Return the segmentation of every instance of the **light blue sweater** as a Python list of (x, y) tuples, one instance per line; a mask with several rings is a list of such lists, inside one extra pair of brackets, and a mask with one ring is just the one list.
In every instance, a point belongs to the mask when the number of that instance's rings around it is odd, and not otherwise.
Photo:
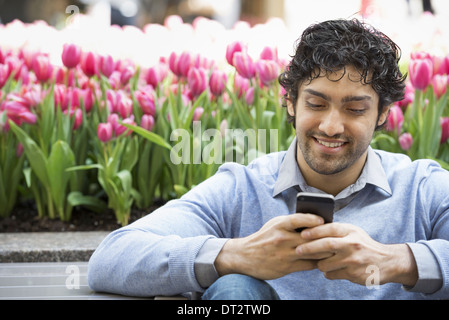
[[(276, 216), (294, 213), (297, 190), (320, 192), (316, 190), (308, 190), (294, 160), (294, 148), (290, 147), (289, 151), (270, 154), (257, 159), (248, 166), (231, 163), (224, 164), (214, 176), (196, 187), (180, 199), (171, 201), (161, 208), (130, 225), (112, 232), (97, 249), (89, 261), (88, 278), (90, 287), (94, 290), (137, 296), (175, 295), (190, 292), (201, 292), (205, 290), (198, 282), (204, 283), (211, 275), (201, 274), (196, 264), (198, 257), (209, 257), (209, 273), (213, 272), (213, 261), (226, 239), (247, 236), (257, 231), (268, 221)], [(405, 156), (370, 149), (367, 163), (358, 181), (337, 195), (337, 205), (340, 209), (335, 212), (334, 221), (354, 224), (362, 228), (375, 240), (385, 244), (406, 243), (411, 247), (418, 265), (420, 279), (416, 288), (407, 291), (399, 284), (387, 284), (377, 287), (367, 287), (344, 280), (328, 280), (317, 270), (297, 272), (269, 282), (283, 299), (449, 299), (449, 173), (433, 161), (423, 160), (412, 162)], [(437, 290), (431, 294), (419, 293), (421, 285), (433, 283)], [(211, 254), (206, 251), (213, 247), (217, 248)]]

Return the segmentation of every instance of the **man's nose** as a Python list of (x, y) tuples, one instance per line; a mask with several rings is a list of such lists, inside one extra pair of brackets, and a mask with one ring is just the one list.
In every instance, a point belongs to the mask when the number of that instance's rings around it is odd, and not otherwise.
[(329, 137), (332, 137), (344, 133), (344, 126), (343, 117), (338, 110), (332, 109), (331, 109), (324, 113), (323, 113), (321, 121), (319, 127), (319, 129)]

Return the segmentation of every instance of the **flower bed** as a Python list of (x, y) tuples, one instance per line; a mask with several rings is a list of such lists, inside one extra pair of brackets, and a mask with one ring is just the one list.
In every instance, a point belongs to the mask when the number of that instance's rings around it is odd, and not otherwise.
[[(8, 217), (22, 199), (32, 199), (36, 205), (38, 217), (71, 221), (74, 208), (87, 208), (95, 212), (103, 212), (109, 208), (121, 225), (128, 224), (132, 208), (143, 210), (151, 207), (156, 199), (168, 200), (180, 196), (215, 173), (219, 166), (226, 161), (236, 161), (245, 164), (265, 153), (287, 149), (294, 136), (293, 128), (286, 122), (286, 112), (281, 106), (283, 91), (276, 79), (288, 62), (279, 57), (278, 47), (261, 45), (258, 51), (243, 41), (229, 41), (225, 47), (221, 44), (223, 60), (185, 50), (167, 52), (148, 65), (87, 49), (69, 40), (62, 47), (57, 61), (53, 55), (23, 47), (0, 49), (0, 203), (0, 217)], [(373, 146), (387, 150), (407, 153), (413, 158), (434, 158), (447, 168), (449, 160), (447, 88), (448, 58), (415, 53), (410, 63), (411, 84), (405, 100), (392, 107), (387, 130), (374, 136)], [(199, 25), (207, 23), (221, 32), (221, 28), (206, 19), (198, 19), (193, 27), (171, 17), (164, 28), (178, 26), (178, 35), (199, 34)]]

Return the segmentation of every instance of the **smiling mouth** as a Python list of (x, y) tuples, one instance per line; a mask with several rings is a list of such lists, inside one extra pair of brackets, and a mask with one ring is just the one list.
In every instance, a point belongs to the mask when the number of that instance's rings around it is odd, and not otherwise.
[(320, 144), (326, 147), (331, 148), (337, 148), (342, 146), (347, 143), (345, 142), (329, 142), (321, 140), (317, 138), (314, 139)]

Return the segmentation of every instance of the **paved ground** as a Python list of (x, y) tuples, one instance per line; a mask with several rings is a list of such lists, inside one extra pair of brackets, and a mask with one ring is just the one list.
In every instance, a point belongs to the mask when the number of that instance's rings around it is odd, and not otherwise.
[(0, 263), (9, 262), (58, 262), (81, 261), (87, 261), (95, 249), (106, 236), (108, 232), (41, 232), (37, 233), (0, 233)]

